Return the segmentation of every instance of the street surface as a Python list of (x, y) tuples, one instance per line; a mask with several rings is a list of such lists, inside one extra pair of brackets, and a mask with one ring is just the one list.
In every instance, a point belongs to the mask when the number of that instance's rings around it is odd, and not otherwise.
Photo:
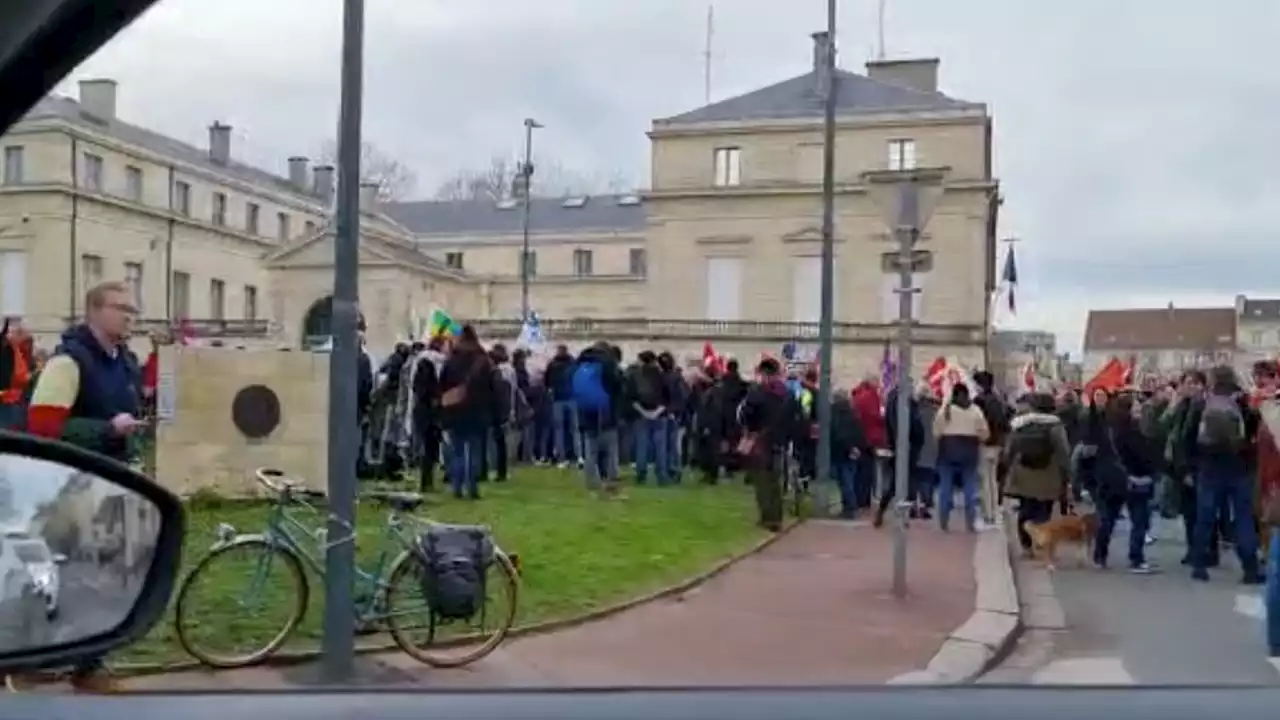
[[(718, 686), (881, 684), (898, 675), (925, 667), (949, 634), (969, 617), (974, 608), (973, 536), (963, 532), (941, 533), (933, 523), (916, 523), (910, 531), (909, 597), (903, 602), (891, 596), (891, 532), (856, 523), (813, 521), (787, 535), (758, 555), (747, 558), (714, 579), (680, 597), (650, 603), (602, 620), (553, 633), (514, 640), (470, 668), (434, 671), (395, 651), (359, 658), (360, 683), (415, 685), (419, 687)], [(260, 668), (218, 673), (194, 672), (136, 678), (128, 686), (139, 689), (276, 688), (311, 684), (317, 671), (313, 667)]]
[(119, 583), (113, 569), (93, 564), (73, 561), (60, 566), (61, 584), (57, 617), (51, 622), (46, 615), (43, 598), (5, 598), (0, 601), (0, 651), (79, 640), (108, 631), (123, 621), (133, 604), (140, 586), (140, 582)]
[(1126, 566), (1128, 524), (1122, 522), (1111, 545), (1111, 569), (1076, 569), (1069, 547), (1052, 578), (1036, 563), (1021, 561), (1017, 569), (1027, 630), (1010, 658), (982, 679), (983, 683), (1150, 685), (1208, 684), (1253, 684), (1280, 685), (1280, 666), (1266, 657), (1260, 587), (1242, 586), (1235, 551), (1223, 551), (1223, 566), (1211, 572), (1211, 583), (1194, 583), (1180, 560), (1186, 550), (1180, 521), (1157, 520), (1157, 542), (1147, 546), (1148, 558), (1160, 571), (1147, 577), (1128, 573)]

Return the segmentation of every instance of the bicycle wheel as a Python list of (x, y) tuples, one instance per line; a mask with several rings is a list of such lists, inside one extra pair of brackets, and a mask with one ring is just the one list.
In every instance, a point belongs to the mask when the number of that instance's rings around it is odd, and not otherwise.
[[(301, 562), (294, 552), (258, 537), (233, 541), (214, 550), (201, 559), (181, 583), (176, 600), (174, 624), (178, 641), (187, 653), (208, 666), (218, 668), (238, 668), (263, 662), (282, 646), (305, 615), (309, 598), (309, 585)], [(206, 638), (231, 639), (234, 644), (248, 631), (266, 631), (267, 641), (254, 643), (251, 650), (226, 653), (205, 646)], [(269, 591), (261, 586), (280, 564), (294, 587), (285, 591)], [(215, 602), (203, 610), (192, 598), (193, 591), (206, 581), (213, 591)], [(253, 611), (261, 608), (272, 610), (283, 608), (286, 612), (281, 622), (264, 621), (253, 616)], [(252, 562), (248, 572), (237, 572), (230, 564), (237, 554), (247, 554)], [(250, 580), (248, 588), (243, 588), (237, 580), (247, 575)]]
[[(515, 620), (518, 601), (518, 574), (507, 555), (498, 550), (487, 573), (485, 605), (478, 617), (482, 624), (489, 614), (490, 592), (495, 585), (508, 599), (509, 607), (497, 611), (499, 624), (491, 636), (467, 622), (465, 630), (471, 630), (453, 638), (438, 638), (441, 631), (458, 627), (461, 621), (443, 623), (435, 617), (422, 593), (421, 573), (424, 567), (417, 555), (406, 551), (395, 561), (389, 574), (386, 604), (387, 613), (386, 624), (393, 639), (404, 652), (418, 661), (437, 668), (458, 668), (477, 661), (494, 651), (507, 636)], [(397, 592), (402, 586), (422, 599), (416, 606), (425, 620), (424, 624), (412, 625), (404, 621), (410, 609), (400, 607), (401, 603), (410, 604), (397, 597)], [(425, 629), (426, 639), (419, 643), (410, 636), (410, 630)]]

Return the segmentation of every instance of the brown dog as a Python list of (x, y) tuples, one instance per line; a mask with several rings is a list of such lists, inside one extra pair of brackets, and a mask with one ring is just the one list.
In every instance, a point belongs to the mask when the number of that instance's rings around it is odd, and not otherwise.
[(1055, 566), (1057, 546), (1062, 543), (1073, 543), (1080, 546), (1080, 567), (1084, 566), (1090, 558), (1098, 528), (1098, 518), (1095, 513), (1090, 512), (1080, 515), (1058, 515), (1043, 523), (1024, 523), (1024, 528), (1032, 542), (1032, 555), (1044, 560), (1047, 569), (1054, 570)]

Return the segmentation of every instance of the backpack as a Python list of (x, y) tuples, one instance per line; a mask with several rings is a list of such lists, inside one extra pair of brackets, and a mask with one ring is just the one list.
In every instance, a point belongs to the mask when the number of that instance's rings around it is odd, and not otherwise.
[(653, 367), (640, 367), (635, 378), (635, 399), (646, 410), (655, 409), (662, 406), (662, 388), (663, 378), (660, 371)]
[(448, 525), (434, 525), (422, 535), (419, 545), (422, 566), (421, 585), (433, 617), (448, 620), (470, 620), (483, 608), (486, 597), (486, 572), (494, 557), (494, 545), (489, 530), (482, 526)]
[(1206, 400), (1197, 431), (1197, 443), (1201, 448), (1222, 452), (1234, 452), (1241, 449), (1245, 443), (1245, 433), (1244, 418), (1239, 406), (1233, 397), (1221, 395), (1210, 395)]
[(603, 380), (604, 366), (599, 362), (583, 362), (578, 365), (573, 374), (571, 381), (572, 397), (580, 412), (590, 412), (598, 414), (607, 414), (611, 409), (610, 399), (604, 387)]
[(1053, 425), (1041, 422), (1033, 422), (1019, 428), (1013, 435), (1011, 442), (1011, 454), (1015, 456), (1019, 465), (1032, 470), (1044, 470), (1050, 466), (1054, 458), (1055, 450), (1052, 431)]

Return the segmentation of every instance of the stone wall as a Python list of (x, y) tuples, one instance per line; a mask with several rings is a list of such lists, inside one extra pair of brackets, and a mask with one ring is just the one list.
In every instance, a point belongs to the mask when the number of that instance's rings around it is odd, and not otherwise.
[[(306, 479), (311, 487), (323, 489), (327, 482), (327, 386), (329, 359), (326, 354), (292, 351), (170, 346), (161, 349), (161, 388), (172, 371), (172, 418), (157, 421), (156, 478), (162, 485), (183, 496), (205, 487), (225, 496), (247, 496), (259, 494), (253, 471), (267, 465)], [(238, 392), (251, 385), (265, 386), (278, 398), (280, 422), (262, 439), (249, 439), (233, 422), (232, 404)]]

